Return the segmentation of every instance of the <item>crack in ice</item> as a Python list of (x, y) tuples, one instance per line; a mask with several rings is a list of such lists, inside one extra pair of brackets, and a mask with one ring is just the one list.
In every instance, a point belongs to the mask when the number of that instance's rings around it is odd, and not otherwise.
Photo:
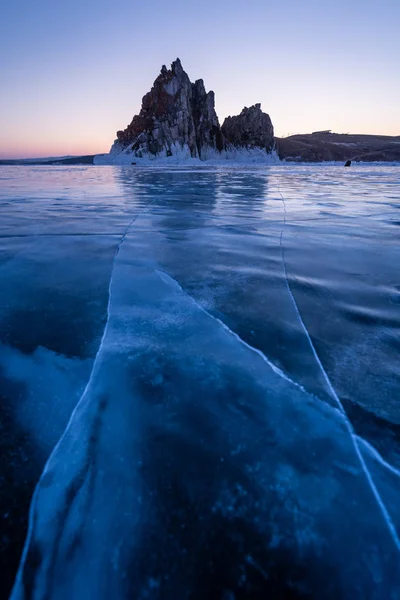
[(366, 440), (360, 436), (356, 436), (358, 443), (361, 443), (365, 447), (366, 451), (370, 453), (375, 460), (388, 470), (394, 475), (400, 478), (400, 469), (398, 469), (385, 460), (379, 452)]
[(55, 455), (69, 431), (75, 416), (78, 410), (84, 401), (93, 379), (97, 363), (103, 347), (109, 323), (111, 303), (111, 292), (112, 284), (117, 257), (130, 229), (139, 216), (147, 210), (154, 200), (153, 200), (144, 207), (143, 211), (139, 211), (128, 224), (115, 250), (112, 264), (108, 290), (108, 299), (106, 313), (107, 317), (99, 347), (95, 356), (91, 372), (88, 381), (80, 398), (72, 412), (66, 427), (46, 462), (32, 497), (29, 513), (28, 528), (27, 534), (18, 570), (10, 598), (12, 600), (14, 596), (14, 592), (22, 583), (23, 572), (33, 533), (34, 520), (37, 497), (41, 483), (48, 470), (50, 462)]
[(266, 581), (268, 581), (270, 577), (269, 576), (267, 572), (254, 560), (252, 556), (248, 554), (245, 558), (246, 562), (252, 566), (263, 576)]
[[(90, 376), (83, 392), (72, 413), (65, 429), (47, 461), (34, 492), (30, 507), (28, 530), (20, 563), (11, 597), (14, 598), (14, 590), (22, 584), (23, 572), (33, 535), (37, 498), (42, 480), (48, 470), (52, 459), (57, 453), (63, 441), (68, 434), (77, 412), (84, 402), (90, 389), (103, 348), (110, 320), (113, 279), (118, 256), (122, 246), (132, 226), (140, 215), (147, 211), (154, 200), (152, 200), (132, 218), (122, 235), (116, 247), (113, 259), (108, 289), (108, 298), (106, 314), (106, 321), (98, 350), (95, 356)], [(319, 358), (307, 329), (304, 323), (289, 283), (283, 241), (283, 233), (286, 222), (286, 207), (284, 198), (279, 189), (284, 209), (284, 219), (283, 226), (280, 236), (280, 243), (284, 273), (288, 290), (302, 327), (308, 340), (313, 354), (320, 368), (332, 397), (336, 401), (352, 440), (355, 451), (372, 492), (382, 513), (383, 517), (398, 550), (400, 550), (400, 541), (394, 525), (374, 483), (360, 450), (359, 444), (361, 443), (379, 463), (383, 465), (396, 475), (400, 476), (400, 471), (389, 465), (370, 444), (356, 435), (340, 400), (337, 395)], [(175, 286), (189, 297), (201, 311), (219, 323), (221, 327), (247, 348), (258, 355), (276, 374), (303, 391), (305, 391), (303, 387), (289, 377), (271, 361), (267, 357), (264, 353), (249, 344), (233, 331), (221, 320), (210, 313), (198, 303), (180, 286), (178, 282), (162, 271), (156, 270), (156, 274), (166, 283)], [(246, 560), (262, 573), (261, 568), (250, 555)], [(106, 234), (93, 234), (97, 235), (108, 235)]]
[(191, 295), (186, 292), (178, 282), (165, 272), (159, 270), (155, 270), (158, 276), (167, 284), (177, 288), (191, 299), (191, 300), (202, 312), (215, 321), (219, 323), (219, 325), (243, 345), (250, 350), (260, 356), (265, 363), (278, 375), (293, 385), (305, 392), (305, 390), (301, 385), (290, 378), (270, 360), (267, 357), (263, 352), (249, 344), (244, 340), (235, 332), (228, 327), (223, 321), (209, 312), (194, 299)]
[[(328, 390), (340, 409), (347, 429), (352, 441), (354, 449), (371, 490), (379, 507), (397, 550), (400, 551), (400, 540), (394, 524), (388, 511), (377, 489), (372, 476), (366, 464), (359, 447), (359, 440), (362, 440), (356, 434), (344, 408), (324, 368), (313, 343), (310, 335), (302, 317), (289, 283), (287, 267), (285, 256), (285, 250), (283, 242), (283, 234), (286, 224), (286, 205), (285, 200), (278, 185), (278, 190), (282, 200), (284, 213), (283, 225), (280, 236), (280, 242), (282, 261), (287, 288), (296, 312), (303, 330), (309, 343), (311, 350), (325, 380)], [(368, 448), (371, 453), (372, 448), (368, 443), (363, 440), (364, 445)], [(379, 462), (383, 465), (387, 464), (381, 456)], [(378, 452), (374, 449), (373, 456), (380, 456)], [(392, 468), (390, 470), (399, 474), (396, 469)]]

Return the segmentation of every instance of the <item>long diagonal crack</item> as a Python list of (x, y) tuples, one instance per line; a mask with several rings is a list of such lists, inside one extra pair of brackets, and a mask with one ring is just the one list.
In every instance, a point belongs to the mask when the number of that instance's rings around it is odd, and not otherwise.
[[(282, 262), (287, 288), (299, 320), (310, 346), (311, 350), (325, 380), (329, 393), (336, 403), (343, 416), (345, 424), (352, 441), (354, 449), (373, 495), (379, 507), (394, 543), (400, 553), (400, 540), (395, 526), (383, 500), (375, 484), (372, 476), (366, 464), (359, 445), (361, 439), (356, 434), (344, 408), (323, 366), (301, 314), (289, 282), (287, 265), (285, 257), (285, 248), (283, 242), (283, 236), (286, 225), (286, 217), (287, 213), (285, 200), (279, 188), (277, 188), (281, 197), (284, 211), (283, 225), (280, 236), (280, 243)], [(387, 463), (380, 456), (378, 452), (374, 450), (373, 457), (379, 456), (379, 462), (386, 466)], [(363, 445), (372, 453), (370, 444), (362, 440)], [(398, 474), (397, 470), (390, 469), (394, 471)]]
[(356, 436), (358, 443), (362, 445), (365, 449), (373, 458), (394, 475), (400, 478), (400, 470), (395, 467), (385, 460), (382, 456), (370, 443), (360, 436)]
[(290, 378), (269, 359), (265, 354), (255, 347), (249, 344), (239, 336), (236, 332), (232, 330), (220, 319), (210, 313), (189, 294), (184, 290), (178, 282), (165, 272), (158, 270), (156, 270), (157, 275), (167, 284), (178, 289), (191, 299), (193, 303), (197, 306), (199, 310), (218, 323), (225, 330), (244, 346), (261, 357), (264, 362), (278, 375), (290, 383), (305, 392), (305, 390), (301, 385)]
[[(146, 205), (142, 211), (138, 211), (129, 223), (124, 232), (115, 250), (112, 264), (108, 290), (108, 299), (106, 313), (107, 317), (99, 347), (95, 357), (89, 378), (84, 390), (72, 413), (65, 429), (50, 455), (45, 465), (34, 492), (31, 502), (29, 514), (28, 530), (19, 566), (10, 600), (13, 599), (16, 588), (23, 585), (23, 573), (33, 534), (33, 529), (35, 521), (35, 512), (40, 485), (49, 468), (52, 459), (56, 454), (60, 446), (70, 430), (76, 414), (80, 407), (84, 402), (93, 380), (98, 360), (102, 350), (106, 336), (110, 318), (111, 304), (111, 294), (113, 278), (118, 255), (123, 244), (132, 226), (140, 215), (147, 211), (154, 199)], [(78, 474), (71, 483), (69, 487), (73, 486), (76, 479), (79, 489), (84, 485), (89, 470), (86, 470), (83, 478), (80, 470)], [(76, 495), (78, 490), (74, 490)]]

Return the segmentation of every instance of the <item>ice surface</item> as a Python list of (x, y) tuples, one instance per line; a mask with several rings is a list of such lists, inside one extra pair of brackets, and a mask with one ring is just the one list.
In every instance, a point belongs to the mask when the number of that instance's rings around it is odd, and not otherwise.
[[(277, 166), (258, 168), (182, 168), (174, 170), (101, 167), (75, 168), (3, 168), (0, 202), (2, 235), (0, 368), (6, 385), (11, 428), (23, 454), (19, 432), (29, 432), (29, 443), (40, 450), (34, 464), (42, 465), (80, 395), (80, 400), (65, 431), (44, 470), (31, 507), (30, 529), (13, 598), (182, 598), (227, 597), (398, 598), (400, 594), (399, 555), (399, 367), (397, 359), (399, 318), (399, 168)], [(17, 465), (7, 489), (21, 489)]]

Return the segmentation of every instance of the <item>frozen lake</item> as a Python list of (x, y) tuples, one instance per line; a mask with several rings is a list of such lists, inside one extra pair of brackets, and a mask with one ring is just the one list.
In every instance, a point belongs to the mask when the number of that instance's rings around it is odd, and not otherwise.
[(132, 167), (0, 167), (0, 394), (0, 554), (3, 597), (11, 590), (26, 537), (30, 499), (40, 477), (31, 511), (29, 533), (12, 599), (142, 598), (181, 599), (304, 598), (399, 599), (400, 591), (400, 166), (276, 166), (253, 168), (213, 168), (139, 169)]

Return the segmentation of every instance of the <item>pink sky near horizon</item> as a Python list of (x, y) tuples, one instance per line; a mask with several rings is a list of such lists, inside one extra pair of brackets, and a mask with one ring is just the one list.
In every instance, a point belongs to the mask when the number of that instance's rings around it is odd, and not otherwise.
[(0, 99), (0, 159), (89, 154), (108, 152), (117, 130), (125, 128), (140, 108), (142, 96), (149, 90), (162, 65), (169, 65), (178, 56), (192, 81), (202, 77), (207, 90), (213, 89), (216, 97), (216, 108), (221, 124), (226, 116), (239, 113), (243, 107), (261, 102), (263, 111), (270, 113), (277, 137), (331, 128), (334, 132), (400, 135), (400, 79), (398, 75), (400, 2), (384, 0), (378, 5), (370, 0), (338, 0), (325, 6), (316, 0), (287, 0), (284, 6), (264, 0), (249, 0), (245, 7), (239, 0), (204, 0), (201, 10), (182, 0), (176, 0), (173, 11), (160, 0), (152, 4), (134, 5), (128, 0), (121, 0), (117, 7), (104, 0), (71, 1), (67, 7), (42, 0), (37, 4), (16, 0), (6, 8), (0, 24), (0, 48), (5, 58)]

